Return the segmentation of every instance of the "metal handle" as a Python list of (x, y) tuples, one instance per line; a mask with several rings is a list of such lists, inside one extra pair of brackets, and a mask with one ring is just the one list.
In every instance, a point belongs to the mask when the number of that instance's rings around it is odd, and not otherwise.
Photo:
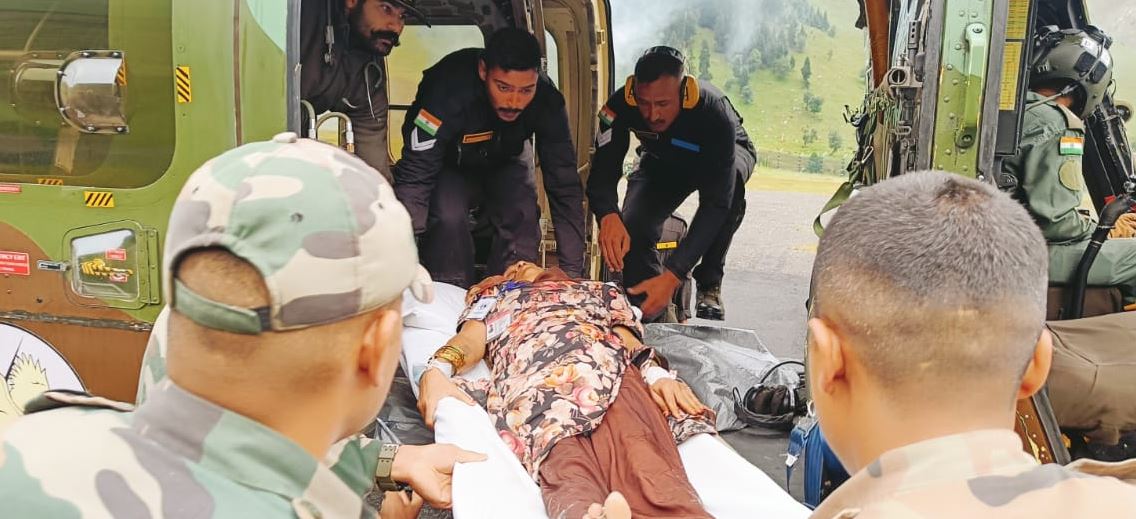
[(969, 99), (973, 92), (981, 96), (982, 89), (981, 79), (985, 74), (988, 57), (988, 36), (986, 26), (981, 23), (970, 23), (964, 31), (964, 40), (966, 44), (964, 67), (967, 84), (964, 98), (959, 100), (964, 108), (959, 128), (956, 134), (955, 145), (961, 148), (969, 148), (976, 143), (982, 107), (982, 103), (977, 99), (973, 100)]

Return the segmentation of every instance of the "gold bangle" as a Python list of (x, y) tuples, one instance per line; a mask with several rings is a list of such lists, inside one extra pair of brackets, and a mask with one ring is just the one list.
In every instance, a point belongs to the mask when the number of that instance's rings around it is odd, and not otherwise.
[(455, 374), (464, 366), (466, 362), (466, 356), (464, 351), (450, 344), (446, 344), (435, 352), (431, 359), (437, 359), (451, 364), (454, 368)]

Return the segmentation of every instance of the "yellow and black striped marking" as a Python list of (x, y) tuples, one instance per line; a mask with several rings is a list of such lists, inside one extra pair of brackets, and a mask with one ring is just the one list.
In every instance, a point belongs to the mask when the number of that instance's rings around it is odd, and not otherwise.
[(189, 66), (177, 66), (175, 72), (176, 98), (178, 104), (186, 104), (192, 102), (191, 72)]
[(114, 193), (112, 192), (98, 191), (84, 191), (84, 201), (86, 207), (99, 208), (115, 208)]
[(678, 245), (678, 241), (669, 241), (665, 242), (659, 242), (656, 246), (657, 250), (667, 250), (676, 249)]
[(126, 62), (127, 61), (123, 60), (116, 74), (116, 84), (121, 87), (127, 86), (127, 67)]
[(44, 185), (59, 186), (64, 184), (63, 180), (58, 178), (37, 178), (37, 184)]

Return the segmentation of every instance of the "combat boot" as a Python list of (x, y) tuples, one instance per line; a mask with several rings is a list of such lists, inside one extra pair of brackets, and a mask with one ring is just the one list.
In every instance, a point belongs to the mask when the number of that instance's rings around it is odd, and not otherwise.
[(706, 287), (699, 286), (697, 292), (696, 317), (709, 320), (724, 320), (725, 315), (724, 306), (721, 299), (721, 285)]

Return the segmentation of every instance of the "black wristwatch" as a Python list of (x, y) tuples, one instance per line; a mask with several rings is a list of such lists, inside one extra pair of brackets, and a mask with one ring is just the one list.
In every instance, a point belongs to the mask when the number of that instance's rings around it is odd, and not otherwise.
[(394, 461), (400, 446), (399, 444), (383, 444), (380, 449), (377, 466), (375, 474), (375, 481), (380, 490), (387, 491), (404, 491), (410, 488), (407, 484), (394, 481), (391, 477)]

